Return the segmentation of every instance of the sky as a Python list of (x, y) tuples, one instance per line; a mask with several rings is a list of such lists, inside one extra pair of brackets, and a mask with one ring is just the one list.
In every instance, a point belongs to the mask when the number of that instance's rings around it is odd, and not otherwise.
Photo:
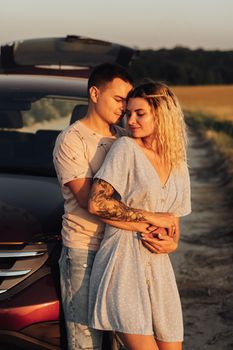
[(9, 41), (31, 38), (64, 36), (71, 34), (86, 36), (93, 38), (105, 40), (142, 49), (172, 48), (176, 46), (188, 47), (192, 49), (201, 48), (208, 50), (216, 49), (223, 50), (233, 50), (233, 0), (102, 0), (0, 0), (0, 43), (11, 42)]

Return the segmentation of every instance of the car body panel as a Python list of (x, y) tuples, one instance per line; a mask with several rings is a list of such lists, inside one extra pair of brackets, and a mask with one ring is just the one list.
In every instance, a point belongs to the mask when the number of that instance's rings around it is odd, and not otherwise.
[[(53, 280), (51, 280), (51, 276), (46, 276), (33, 284), (24, 289), (19, 293), (9, 300), (0, 303), (1, 312), (0, 313), (0, 329), (5, 330), (18, 331), (32, 324), (42, 322), (54, 321), (59, 319), (60, 311), (60, 304), (56, 293), (53, 284)], [(37, 293), (39, 289), (40, 293)]]
[(35, 235), (58, 233), (61, 228), (61, 217), (63, 213), (63, 199), (57, 179), (52, 177), (32, 176), (17, 174), (9, 174), (0, 174), (0, 211), (1, 242), (16, 241), (30, 242)]
[(28, 94), (37, 94), (40, 96), (46, 95), (51, 95), (77, 97), (87, 99), (87, 79), (80, 79), (64, 77), (52, 77), (42, 76), (14, 75), (0, 75), (0, 93), (3, 98), (9, 96), (13, 94), (17, 97), (24, 96), (26, 92)]

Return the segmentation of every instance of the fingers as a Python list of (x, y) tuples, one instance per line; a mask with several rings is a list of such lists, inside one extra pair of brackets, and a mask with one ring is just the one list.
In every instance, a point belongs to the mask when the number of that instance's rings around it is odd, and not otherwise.
[(143, 243), (144, 242), (145, 242), (149, 244), (157, 249), (159, 249), (163, 247), (164, 247), (163, 241), (162, 243), (160, 240), (159, 240), (148, 238), (146, 239), (141, 239)]
[(145, 229), (140, 231), (140, 234), (143, 235), (152, 237), (153, 236), (153, 232), (156, 231), (152, 229), (151, 231), (149, 230), (147, 229), (149, 228), (145, 228)]
[(151, 225), (150, 227), (150, 231), (146, 232), (141, 232), (142, 234), (142, 236), (153, 238), (153, 237), (157, 238), (161, 236), (168, 236), (168, 234), (167, 229), (166, 229), (162, 227), (156, 227)]
[(151, 243), (153, 243), (161, 241), (170, 241), (171, 237), (170, 237), (167, 235), (157, 234), (159, 233), (151, 234), (153, 233), (144, 234), (142, 233), (140, 237), (141, 237), (141, 239)]
[[(161, 229), (162, 230), (161, 232), (165, 231), (165, 235), (166, 234), (166, 230), (163, 228), (157, 227), (159, 226), (149, 225), (144, 223), (142, 224), (141, 225), (139, 229), (137, 226), (138, 232), (145, 234), (156, 233), (158, 231), (159, 233)], [(137, 224), (138, 226), (138, 223)]]
[(176, 224), (172, 225), (172, 237), (175, 235), (176, 231), (176, 225), (174, 225)]
[(145, 241), (142, 241), (142, 243), (144, 246), (145, 247), (151, 252), (153, 253), (160, 254), (166, 253), (166, 252), (163, 247), (155, 246), (154, 244), (152, 245), (149, 243)]
[(175, 235), (176, 231), (176, 226), (177, 225), (173, 224), (168, 228), (168, 234), (171, 238), (172, 237)]
[(142, 238), (141, 236), (141, 240), (143, 244), (144, 244), (144, 243), (148, 245), (148, 244), (155, 249), (156, 249), (157, 252), (161, 247), (162, 246), (159, 239), (155, 238), (151, 238), (147, 236), (148, 237), (143, 236)]
[(137, 231), (137, 232), (146, 234), (149, 233), (154, 230), (155, 226), (149, 225), (145, 223), (137, 223), (137, 226), (135, 226), (135, 231)]
[(153, 225), (149, 225), (147, 228), (148, 233), (149, 232), (152, 232), (156, 230), (158, 227), (157, 227)]
[(162, 235), (167, 235), (167, 229), (166, 229), (162, 227), (159, 227), (154, 230), (150, 232), (152, 233), (152, 234), (156, 236), (159, 234)]
[(148, 243), (146, 241), (142, 241), (142, 243), (150, 252), (155, 253), (159, 253), (159, 250), (153, 246), (152, 246)]
[(141, 238), (141, 240), (144, 246), (151, 251), (155, 252), (158, 254), (166, 253), (170, 253), (176, 250), (178, 245), (177, 244), (171, 237), (161, 235), (160, 239), (152, 238), (143, 235)]
[(167, 232), (170, 237), (173, 237), (176, 233), (177, 229), (176, 225), (176, 217), (171, 213), (164, 213), (164, 216), (165, 220), (161, 226), (162, 227), (167, 228)]

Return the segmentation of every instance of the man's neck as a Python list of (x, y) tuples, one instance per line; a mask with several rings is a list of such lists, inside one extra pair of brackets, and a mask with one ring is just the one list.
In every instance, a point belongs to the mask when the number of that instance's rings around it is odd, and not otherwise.
[(81, 119), (81, 122), (86, 126), (92, 130), (104, 136), (114, 136), (113, 132), (112, 131), (111, 125), (102, 119), (97, 115), (93, 113), (88, 113), (85, 117)]

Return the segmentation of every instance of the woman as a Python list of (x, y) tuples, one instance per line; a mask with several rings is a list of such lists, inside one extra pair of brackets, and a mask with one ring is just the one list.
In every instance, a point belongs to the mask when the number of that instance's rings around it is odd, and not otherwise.
[[(148, 222), (153, 225), (167, 227), (173, 243), (172, 251), (177, 246), (179, 238), (179, 217), (190, 213), (190, 189), (189, 176), (186, 161), (186, 135), (183, 115), (177, 99), (170, 89), (164, 84), (158, 82), (142, 84), (129, 93), (126, 113), (132, 137), (122, 137), (114, 143), (101, 168), (96, 175), (89, 203), (89, 210), (93, 213), (105, 218), (121, 221), (134, 221)], [(158, 349), (177, 350), (182, 349), (183, 331), (182, 313), (179, 296), (173, 271), (168, 254), (153, 254), (143, 246), (143, 238), (135, 232), (124, 231), (107, 225), (103, 241), (95, 259), (90, 283), (89, 314), (90, 325), (95, 329), (115, 330), (129, 350), (154, 350)], [(153, 250), (159, 253), (161, 245), (159, 240), (164, 237), (160, 236), (155, 240), (146, 239), (144, 245), (153, 244)], [(171, 220), (166, 220), (169, 212)]]

